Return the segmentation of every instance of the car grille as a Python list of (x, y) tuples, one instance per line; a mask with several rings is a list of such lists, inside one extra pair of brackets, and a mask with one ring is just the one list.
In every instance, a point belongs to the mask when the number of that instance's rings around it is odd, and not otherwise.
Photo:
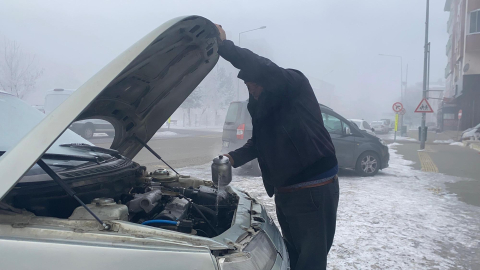
[(119, 170), (120, 169), (131, 167), (135, 167), (135, 164), (129, 159), (122, 159), (112, 162), (110, 162), (106, 164), (96, 165), (91, 168), (84, 168), (73, 171), (71, 171), (59, 173), (60, 176), (67, 178), (75, 178), (89, 176), (93, 175), (102, 174)]

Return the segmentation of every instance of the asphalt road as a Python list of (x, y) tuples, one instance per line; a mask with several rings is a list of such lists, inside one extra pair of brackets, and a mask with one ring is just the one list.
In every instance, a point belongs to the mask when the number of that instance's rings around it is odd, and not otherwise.
[(479, 167), (480, 161), (480, 152), (466, 147), (446, 144), (432, 143), (436, 140), (448, 140), (449, 138), (441, 134), (436, 134), (430, 131), (428, 134), (429, 138), (424, 151), (419, 151), (419, 142), (399, 141), (401, 145), (397, 146), (398, 153), (404, 156), (404, 158), (415, 162), (412, 166), (416, 169), (436, 173), (440, 173), (456, 177), (462, 178), (462, 180), (451, 183), (446, 183), (448, 192), (457, 194), (459, 200), (472, 205), (480, 206), (480, 178), (480, 171)]
[[(169, 131), (177, 134), (170, 136), (164, 136), (153, 138), (147, 144), (153, 149), (168, 163), (174, 168), (178, 168), (199, 165), (211, 162), (214, 156), (219, 154), (222, 146), (222, 132), (211, 131), (207, 130), (171, 129), (169, 130), (161, 128), (159, 132)], [(143, 149), (133, 160), (151, 170), (167, 167), (146, 149)], [(90, 141), (96, 145), (102, 147), (109, 148), (112, 142), (112, 138), (104, 137), (93, 137)]]

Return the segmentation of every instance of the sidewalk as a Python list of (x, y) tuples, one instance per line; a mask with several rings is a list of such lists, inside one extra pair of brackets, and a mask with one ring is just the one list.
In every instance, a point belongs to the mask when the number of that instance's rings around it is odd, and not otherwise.
[[(425, 150), (420, 150), (419, 144), (418, 140), (399, 140), (397, 148), (399, 154), (403, 155), (404, 159), (415, 162), (411, 166), (415, 169), (433, 173), (437, 173), (452, 176), (452, 182), (446, 184), (448, 192), (457, 194), (459, 200), (471, 205), (480, 206), (480, 175), (478, 172), (478, 167), (480, 163), (480, 142), (476, 141), (467, 141), (461, 142), (455, 141), (452, 137), (452, 133), (446, 132), (442, 133), (428, 132)], [(409, 131), (408, 135), (412, 138), (418, 139), (418, 131)]]

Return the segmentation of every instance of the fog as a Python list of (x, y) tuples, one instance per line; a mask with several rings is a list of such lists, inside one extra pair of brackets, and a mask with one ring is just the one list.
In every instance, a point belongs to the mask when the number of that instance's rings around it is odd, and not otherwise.
[[(264, 29), (243, 34), (241, 45), (270, 58), (280, 66), (298, 69), (306, 74), (314, 86), (324, 81), (335, 86), (330, 106), (348, 118), (364, 118), (371, 121), (391, 113), (392, 103), (400, 100), (400, 58), (382, 57), (379, 53), (403, 56), (404, 80), (408, 63), (408, 86), (422, 81), (425, 10), (425, 1), (415, 0), (376, 0), (272, 1), (97, 1), (27, 1), (3, 0), (0, 5), (0, 38), (17, 42), (25, 52), (36, 55), (36, 64), (44, 70), (34, 88), (24, 99), (31, 104), (42, 104), (45, 92), (54, 88), (76, 89), (110, 61), (147, 33), (169, 19), (184, 15), (201, 15), (223, 26), (227, 33), (227, 38), (238, 44), (238, 33), (266, 25)], [(449, 13), (443, 11), (445, 1), (431, 1), (430, 17), (431, 65), (431, 81), (437, 81), (444, 78), (444, 70), (446, 63), (445, 48), (448, 38), (446, 27)], [(246, 90), (242, 88), (241, 98), (247, 98)], [(220, 62), (222, 66), (232, 70), (228, 63)]]

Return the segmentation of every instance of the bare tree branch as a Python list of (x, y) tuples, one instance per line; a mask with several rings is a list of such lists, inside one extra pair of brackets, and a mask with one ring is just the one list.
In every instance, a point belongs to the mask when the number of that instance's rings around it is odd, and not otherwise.
[(35, 55), (28, 54), (22, 51), (20, 45), (15, 41), (9, 41), (5, 39), (3, 49), (3, 59), (0, 59), (0, 88), (5, 91), (10, 93), (22, 99), (34, 88), (37, 80), (43, 74), (43, 69), (37, 68)]

